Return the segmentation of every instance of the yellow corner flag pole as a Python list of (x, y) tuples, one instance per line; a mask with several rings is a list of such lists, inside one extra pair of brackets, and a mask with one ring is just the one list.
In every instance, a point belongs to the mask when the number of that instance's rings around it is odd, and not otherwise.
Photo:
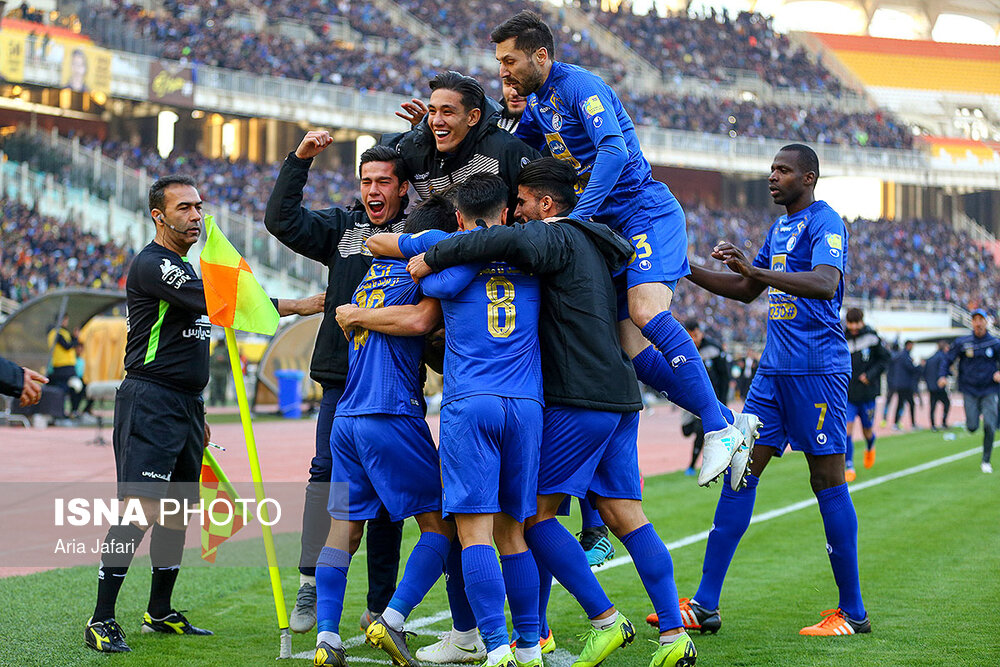
[(280, 632), (280, 649), (279, 658), (291, 658), (291, 637), (288, 624), (288, 616), (282, 592), (276, 554), (267, 506), (263, 502), (265, 495), (258, 454), (254, 437), (244, 379), (233, 329), (225, 326), (226, 341), (236, 388), (236, 392), (258, 508), (261, 514), (263, 536), (270, 580)]

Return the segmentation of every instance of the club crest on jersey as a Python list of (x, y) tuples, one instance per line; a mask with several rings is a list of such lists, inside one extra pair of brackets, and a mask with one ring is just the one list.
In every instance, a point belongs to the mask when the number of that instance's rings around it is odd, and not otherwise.
[(598, 95), (592, 95), (584, 101), (583, 106), (584, 111), (589, 118), (605, 111), (604, 107)]
[(553, 114), (551, 123), (554, 130), (558, 132), (562, 126), (562, 117), (558, 114)]
[(175, 265), (168, 259), (164, 258), (160, 266), (161, 274), (161, 281), (177, 290), (191, 278), (182, 268)]
[(795, 246), (797, 239), (797, 237), (793, 235), (788, 240), (786, 244), (786, 252), (792, 252)]

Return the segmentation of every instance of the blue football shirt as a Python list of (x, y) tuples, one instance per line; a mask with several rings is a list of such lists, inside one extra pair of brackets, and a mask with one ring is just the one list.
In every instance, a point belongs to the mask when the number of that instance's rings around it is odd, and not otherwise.
[(623, 137), (628, 153), (627, 161), (617, 183), (593, 216), (594, 220), (618, 229), (625, 216), (636, 208), (636, 195), (649, 188), (656, 188), (659, 196), (673, 198), (666, 186), (653, 179), (650, 165), (642, 153), (633, 123), (616, 94), (600, 77), (580, 67), (557, 61), (553, 63), (549, 76), (538, 91), (527, 96), (527, 105), (515, 134), (530, 145), (543, 151), (546, 147), (553, 156), (572, 165), (578, 174), (577, 193), (581, 195), (589, 182), (599, 146), (608, 136)]
[(766, 343), (758, 372), (773, 375), (801, 375), (851, 372), (850, 356), (840, 319), (840, 311), (844, 294), (844, 269), (848, 243), (847, 229), (840, 216), (824, 201), (817, 201), (792, 216), (782, 215), (770, 228), (763, 246), (754, 260), (754, 266), (785, 272), (807, 272), (820, 265), (830, 265), (841, 271), (841, 278), (834, 298), (830, 300), (811, 299), (793, 296), (774, 288), (768, 288), (769, 308)]
[[(376, 414), (406, 415), (423, 418), (425, 410), (420, 372), (424, 341), (422, 336), (405, 337), (392, 336), (369, 330), (356, 331), (349, 336), (348, 355), (348, 370), (344, 393), (337, 406), (336, 416), (354, 416)], [(370, 270), (355, 291), (352, 302), (361, 307), (376, 308), (387, 306), (416, 304), (422, 297), (421, 290), (406, 271), (406, 261), (382, 258), (373, 261)]]
[[(445, 343), (443, 404), (471, 396), (485, 394), (543, 402), (539, 339), (537, 331), (541, 298), (539, 282), (537, 278), (503, 262), (495, 262), (483, 265), (463, 265), (430, 275), (421, 281), (422, 293), (440, 299), (445, 323)], [(433, 230), (416, 235), (401, 235), (399, 249), (408, 257), (424, 252), (438, 241), (451, 235)]]

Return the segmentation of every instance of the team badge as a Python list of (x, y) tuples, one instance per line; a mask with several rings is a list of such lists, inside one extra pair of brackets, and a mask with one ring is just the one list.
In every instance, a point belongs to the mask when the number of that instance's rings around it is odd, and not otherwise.
[(795, 246), (797, 240), (797, 236), (791, 236), (788, 240), (786, 244), (786, 252), (792, 252)]
[(587, 116), (591, 117), (603, 112), (605, 110), (601, 101), (598, 95), (591, 95), (583, 104), (583, 109)]
[(557, 114), (553, 114), (552, 119), (552, 126), (555, 131), (560, 131), (562, 124), (562, 120), (561, 116)]

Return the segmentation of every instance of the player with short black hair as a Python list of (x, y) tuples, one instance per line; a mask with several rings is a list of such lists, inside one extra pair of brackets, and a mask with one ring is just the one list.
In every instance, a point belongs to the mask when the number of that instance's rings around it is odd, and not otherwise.
[(844, 476), (846, 437), (847, 392), (851, 369), (849, 353), (839, 314), (844, 292), (844, 270), (848, 234), (842, 218), (824, 202), (815, 200), (816, 170), (799, 160), (803, 152), (794, 145), (779, 151), (772, 162), (768, 183), (772, 200), (787, 210), (770, 228), (763, 245), (752, 264), (734, 244), (720, 241), (711, 254), (730, 270), (721, 272), (694, 266), (689, 280), (716, 294), (749, 303), (767, 289), (770, 306), (765, 349), (745, 403), (747, 410), (762, 417), (763, 427), (754, 448), (746, 487), (736, 492), (724, 484), (708, 540), (701, 582), (695, 597), (681, 601), (686, 628), (716, 632), (721, 626), (719, 600), (725, 575), (740, 540), (749, 525), (759, 479), (772, 457), (781, 456), (787, 446), (804, 452), (826, 532), (827, 549), (840, 596), (839, 605), (818, 624), (801, 629), (803, 635), (835, 636), (871, 632), (871, 625), (862, 600), (858, 570), (857, 517)]
[[(595, 667), (617, 648), (632, 641), (636, 630), (614, 607), (592, 573), (581, 546), (556, 518), (568, 496), (591, 499), (629, 552), (655, 608), (662, 614), (661, 646), (653, 657), (653, 665), (693, 665), (696, 649), (682, 628), (670, 555), (642, 510), (637, 451), (638, 412), (642, 404), (634, 371), (617, 337), (617, 300), (611, 274), (625, 264), (631, 255), (631, 246), (604, 225), (575, 220), (565, 216), (575, 202), (573, 170), (552, 157), (526, 165), (519, 187), (517, 217), (524, 222), (510, 227), (496, 227), (439, 241), (422, 257), (411, 259), (412, 275), (424, 278), (432, 268), (446, 271), (455, 266), (503, 259), (542, 278), (543, 305), (539, 327), (545, 404), (538, 482), (538, 513), (527, 521), (525, 537), (546, 578), (541, 590), (546, 593), (553, 574), (580, 603), (592, 624), (577, 663), (578, 667)], [(519, 628), (516, 657), (519, 666), (541, 658), (533, 652), (535, 633), (522, 644)], [(543, 613), (548, 597), (543, 593), (539, 613)]]
[(576, 170), (579, 199), (570, 216), (606, 224), (632, 242), (637, 254), (619, 277), (621, 339), (641, 381), (667, 394), (672, 401), (702, 418), (707, 435), (699, 484), (708, 485), (734, 465), (733, 484), (738, 487), (744, 477), (751, 443), (760, 423), (753, 415), (735, 415), (717, 400), (694, 343), (669, 310), (678, 279), (689, 273), (684, 212), (668, 187), (653, 179), (650, 165), (644, 157), (632, 122), (614, 91), (599, 77), (579, 67), (556, 61), (552, 31), (538, 15), (525, 9), (499, 25), (491, 34), (502, 79), (529, 100), (515, 134), (528, 144), (570, 164)]
[(499, 176), (511, 191), (507, 207), (511, 214), (516, 204), (513, 191), (517, 175), (523, 165), (539, 156), (538, 152), (513, 135), (496, 126), (501, 117), (501, 105), (487, 97), (477, 79), (452, 71), (439, 73), (430, 83), (431, 91), (426, 116), (421, 117), (422, 109), (408, 103), (403, 106), (408, 113), (400, 114), (416, 124), (406, 133), (383, 136), (382, 143), (394, 147), (402, 158), (406, 176), (422, 200), (433, 194), (443, 194), (455, 185), (465, 182), (473, 174), (485, 172)]
[(927, 359), (924, 369), (924, 377), (929, 393), (929, 413), (931, 430), (936, 432), (938, 428), (935, 418), (936, 407), (939, 402), (942, 406), (941, 429), (948, 430), (948, 420), (951, 404), (946, 384), (943, 388), (938, 385), (938, 378), (947, 373), (947, 356), (950, 346), (947, 340), (938, 340), (937, 349), (933, 355)]
[(853, 462), (854, 449), (852, 436), (855, 419), (860, 419), (866, 444), (863, 464), (866, 470), (874, 465), (876, 435), (873, 429), (875, 416), (875, 402), (881, 391), (882, 374), (888, 369), (891, 355), (874, 329), (864, 323), (864, 314), (861, 308), (849, 308), (845, 317), (845, 334), (851, 357), (851, 379), (848, 389), (847, 422), (847, 440), (845, 464), (845, 480), (852, 483), (856, 477)]

